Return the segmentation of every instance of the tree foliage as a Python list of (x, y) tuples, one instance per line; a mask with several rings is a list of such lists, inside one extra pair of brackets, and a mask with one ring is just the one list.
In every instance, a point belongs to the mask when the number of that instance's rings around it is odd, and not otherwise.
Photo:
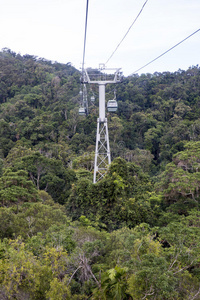
[[(0, 300), (65, 299), (75, 300), (102, 299), (130, 300), (135, 299), (164, 300), (199, 299), (200, 295), (200, 237), (199, 207), (200, 201), (200, 152), (200, 70), (199, 66), (193, 66), (186, 70), (150, 74), (134, 75), (124, 79), (116, 88), (118, 110), (114, 115), (107, 113), (112, 160), (107, 173), (101, 181), (93, 184), (96, 120), (98, 116), (98, 96), (93, 104), (89, 101), (89, 115), (85, 118), (77, 113), (80, 103), (80, 73), (70, 63), (62, 64), (26, 54), (22, 56), (4, 47), (0, 53)], [(110, 99), (113, 89), (112, 85), (106, 85), (106, 102)], [(95, 84), (88, 91), (88, 96), (98, 93), (98, 88)]]

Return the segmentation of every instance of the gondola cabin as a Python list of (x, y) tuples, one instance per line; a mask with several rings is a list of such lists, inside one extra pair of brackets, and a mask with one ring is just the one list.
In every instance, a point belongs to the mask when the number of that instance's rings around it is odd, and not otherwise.
[(85, 108), (81, 107), (79, 109), (79, 115), (84, 116), (86, 115), (86, 111)]
[(118, 107), (117, 101), (115, 100), (109, 100), (107, 103), (107, 108), (108, 112), (116, 112)]

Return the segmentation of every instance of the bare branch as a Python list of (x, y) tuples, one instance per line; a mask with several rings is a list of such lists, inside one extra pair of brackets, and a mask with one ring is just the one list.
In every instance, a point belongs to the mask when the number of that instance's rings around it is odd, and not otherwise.
[(200, 287), (198, 291), (192, 298), (188, 299), (191, 300), (197, 299), (196, 298), (200, 293)]
[(179, 254), (178, 252), (177, 254), (174, 261), (172, 262), (168, 269), (168, 271), (171, 269), (176, 262)]
[(141, 300), (145, 300), (147, 296), (150, 296), (154, 294), (155, 292), (156, 291), (152, 291), (152, 287), (151, 285), (150, 289)]
[(81, 267), (80, 265), (73, 273), (68, 282), (67, 286), (68, 286), (76, 273)]
[(190, 265), (184, 267), (173, 273), (173, 275), (183, 271), (184, 270), (185, 270), (192, 266), (194, 261), (192, 261)]

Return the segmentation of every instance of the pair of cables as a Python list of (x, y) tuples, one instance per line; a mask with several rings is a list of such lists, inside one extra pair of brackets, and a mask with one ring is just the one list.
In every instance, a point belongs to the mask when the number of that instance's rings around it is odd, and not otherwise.
[[(106, 65), (110, 60), (118, 49), (128, 34), (135, 23), (139, 17), (148, 1), (149, 0), (146, 0), (137, 16), (136, 17), (127, 31), (113, 52), (107, 60), (105, 64)], [(86, 9), (85, 26), (84, 42), (83, 53), (83, 57), (82, 68), (82, 72), (84, 72), (85, 56), (86, 44), (87, 28), (88, 14), (89, 0), (87, 0), (86, 5)]]
[[(144, 68), (160, 58), (175, 48), (200, 31), (200, 27), (199, 29), (195, 31), (191, 34), (176, 44), (172, 47), (167, 50), (152, 60), (130, 74), (129, 76), (131, 76)], [(137, 20), (141, 14), (144, 8), (148, 1), (149, 0), (146, 0), (143, 5), (141, 9), (136, 17), (119, 43), (115, 49), (109, 57), (106, 62), (105, 65), (107, 64), (116, 52), (126, 37)], [(84, 46), (83, 55), (82, 72), (84, 72), (85, 55), (86, 43), (87, 25), (88, 14), (88, 10), (89, 0), (87, 0), (86, 7), (86, 14), (85, 27)]]

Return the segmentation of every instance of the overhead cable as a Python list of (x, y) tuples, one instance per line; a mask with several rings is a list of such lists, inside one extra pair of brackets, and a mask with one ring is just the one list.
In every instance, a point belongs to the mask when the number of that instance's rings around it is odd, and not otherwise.
[(89, 0), (87, 0), (86, 7), (86, 13), (85, 24), (85, 28), (84, 41), (83, 56), (82, 69), (82, 73), (84, 69), (85, 60), (85, 56), (86, 42), (87, 28), (88, 11)]
[(163, 53), (151, 61), (135, 71), (131, 74), (128, 76), (131, 76), (147, 66), (155, 61), (166, 54), (167, 53), (182, 43), (191, 37), (195, 34), (200, 31), (200, 29), (197, 30), (178, 43)]
[(115, 53), (121, 44), (128, 34), (132, 27), (135, 23), (142, 12), (145, 6), (148, 1), (149, 0), (146, 0), (137, 16), (133, 22), (124, 36), (113, 52), (108, 59), (105, 64), (107, 64), (112, 57)]

